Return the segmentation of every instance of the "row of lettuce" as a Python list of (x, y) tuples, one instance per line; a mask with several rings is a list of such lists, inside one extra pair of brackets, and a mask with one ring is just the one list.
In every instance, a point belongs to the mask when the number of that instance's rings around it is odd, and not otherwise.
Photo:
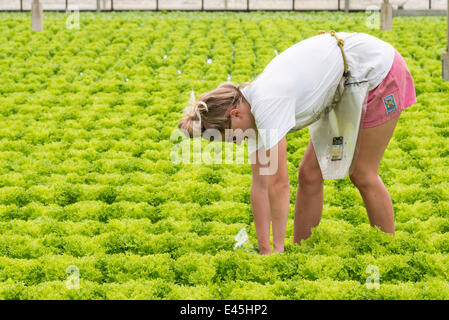
[[(313, 14), (263, 13), (240, 14), (236, 13), (175, 13), (160, 15), (149, 13), (120, 13), (113, 16), (81, 12), (80, 29), (66, 29), (64, 14), (48, 13), (44, 33), (33, 33), (29, 27), (29, 17), (16, 13), (0, 15), (0, 238), (0, 299), (249, 299), (448, 299), (449, 207), (448, 99), (449, 85), (440, 78), (440, 62), (445, 36), (443, 18), (395, 18), (394, 31), (382, 32), (366, 27), (366, 14), (317, 13)], [(294, 207), (298, 182), (298, 168), (309, 139), (308, 130), (301, 130), (288, 136), (287, 158), (291, 192), (285, 254), (268, 256), (253, 254), (257, 245), (250, 200), (251, 166), (247, 164), (199, 164), (174, 163), (170, 155), (173, 148), (187, 142), (171, 141), (171, 136), (194, 88), (196, 96), (229, 79), (236, 83), (247, 81), (259, 74), (270, 60), (293, 44), (322, 30), (366, 32), (390, 42), (404, 57), (415, 80), (418, 102), (403, 113), (380, 166), (380, 174), (391, 195), (395, 212), (396, 233), (394, 237), (370, 226), (360, 194), (348, 179), (325, 182), (323, 219), (310, 238), (299, 246), (292, 244)], [(235, 236), (244, 227), (251, 238), (246, 249), (234, 250)], [(376, 269), (381, 281), (378, 289), (369, 289), (365, 283)], [(75, 269), (79, 277), (79, 288), (75, 290), (66, 284)], [(202, 147), (210, 145), (207, 141), (201, 141)]]

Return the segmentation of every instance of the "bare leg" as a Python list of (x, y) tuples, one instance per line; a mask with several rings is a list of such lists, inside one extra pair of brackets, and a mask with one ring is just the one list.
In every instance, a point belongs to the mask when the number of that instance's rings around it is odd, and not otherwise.
[(323, 180), (318, 161), (316, 157), (312, 142), (309, 140), (308, 146), (305, 152), (299, 167), (298, 184), (295, 203), (294, 230), (294, 242), (300, 245), (300, 241), (308, 238), (311, 234), (311, 229), (319, 224), (321, 218), (323, 205)]
[(359, 153), (354, 163), (350, 178), (353, 183), (358, 189), (363, 199), (371, 225), (377, 226), (384, 232), (390, 233), (394, 234), (394, 216), (392, 202), (389, 194), (383, 182), (378, 174), (379, 165), (385, 150), (391, 138), (399, 118), (399, 114), (382, 125), (369, 128), (362, 128), (361, 132)]

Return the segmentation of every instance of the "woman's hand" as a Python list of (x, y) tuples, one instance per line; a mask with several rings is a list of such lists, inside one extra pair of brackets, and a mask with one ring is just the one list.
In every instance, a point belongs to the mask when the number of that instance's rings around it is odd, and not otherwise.
[(273, 226), (273, 252), (283, 252), (287, 221), (289, 210), (290, 189), (286, 159), (286, 139), (284, 136), (276, 146), (266, 152), (266, 157), (257, 152), (252, 155), (252, 170), (253, 180), (251, 190), (251, 199), (253, 212), (258, 240), (259, 253), (263, 254), (267, 254), (271, 253), (270, 238), (270, 223), (272, 220)]

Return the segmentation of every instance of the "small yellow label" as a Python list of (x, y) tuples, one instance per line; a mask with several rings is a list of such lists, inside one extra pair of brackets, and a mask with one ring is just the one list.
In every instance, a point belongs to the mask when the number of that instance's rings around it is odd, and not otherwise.
[(331, 160), (333, 161), (337, 160), (341, 160), (342, 158), (342, 145), (333, 145), (331, 151)]

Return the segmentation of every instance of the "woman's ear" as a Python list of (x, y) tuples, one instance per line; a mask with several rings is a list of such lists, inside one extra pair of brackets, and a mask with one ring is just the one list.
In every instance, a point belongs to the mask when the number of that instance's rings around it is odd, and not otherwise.
[(237, 108), (235, 108), (230, 111), (230, 116), (233, 117), (239, 117), (240, 115), (240, 110)]

